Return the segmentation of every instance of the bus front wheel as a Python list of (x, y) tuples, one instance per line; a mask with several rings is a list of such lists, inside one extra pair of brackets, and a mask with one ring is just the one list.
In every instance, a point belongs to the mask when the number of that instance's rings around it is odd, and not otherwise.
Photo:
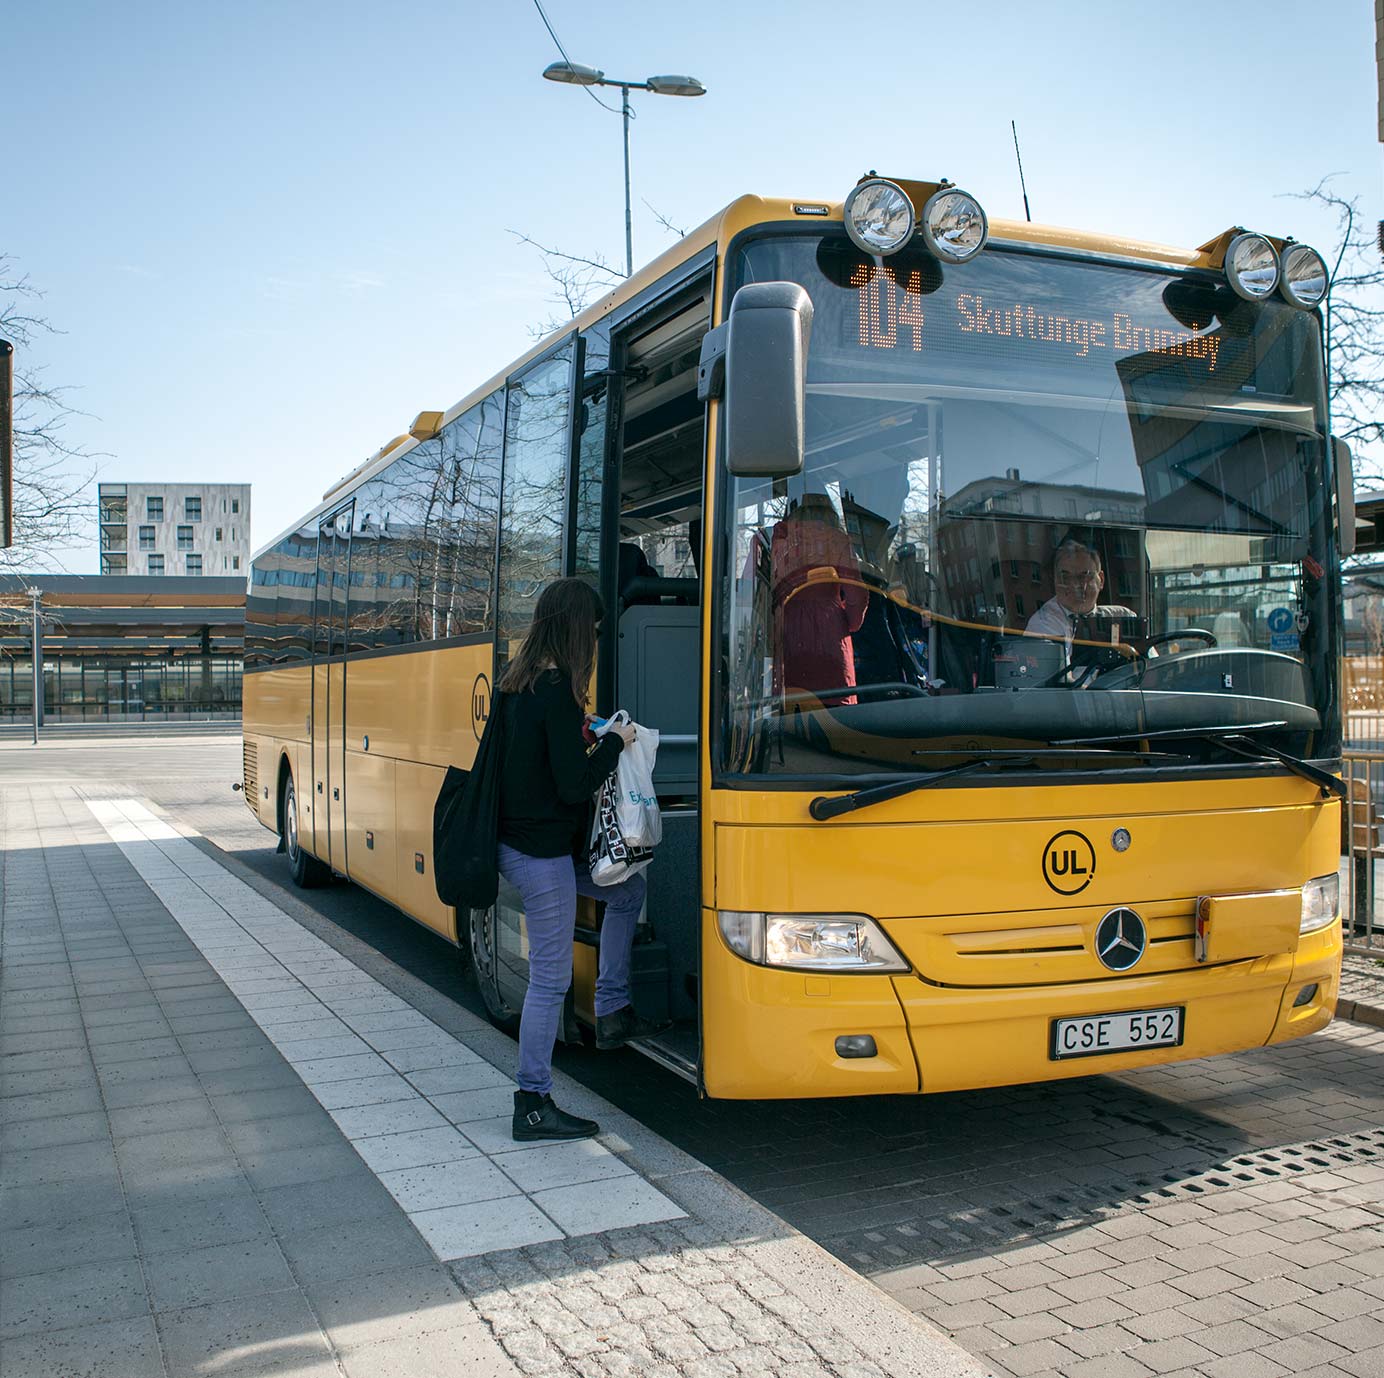
[(285, 849), (289, 862), (294, 883), (301, 888), (311, 888), (321, 884), (328, 878), (329, 870), (321, 862), (307, 853), (300, 843), (298, 805), (294, 780), (291, 773), (286, 777), (283, 808)]
[(466, 946), (471, 969), (491, 1023), (504, 1032), (516, 1035), (519, 1027), (520, 1011), (509, 1004), (501, 994), (498, 978), (497, 905), (487, 909), (468, 911)]

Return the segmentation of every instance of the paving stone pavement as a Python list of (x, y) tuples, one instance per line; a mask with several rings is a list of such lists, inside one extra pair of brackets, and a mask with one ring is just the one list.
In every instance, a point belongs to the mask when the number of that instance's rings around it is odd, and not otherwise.
[(1344, 958), (1337, 1010), (1338, 1016), (1384, 1028), (1384, 948), (1378, 957), (1349, 954)]
[[(350, 1047), (301, 1047), (256, 1020), (284, 991), (282, 978), (262, 975), (266, 988), (231, 990), (191, 934), (208, 941), (205, 895), (230, 895), (203, 867), (160, 872), (161, 901), (129, 859), (149, 847), (166, 861), (190, 846), (130, 837), (118, 847), (76, 789), (29, 784), (0, 791), (0, 890), (0, 1372), (7, 1378), (170, 1378), (275, 1374), (372, 1378), (533, 1374), (583, 1378), (703, 1378), (747, 1372), (789, 1378), (985, 1375), (989, 1369), (722, 1180), (579, 1087), (560, 1085), (564, 1102), (602, 1117), (604, 1149), (621, 1171), (674, 1204), (674, 1219), (590, 1232), (555, 1227), (552, 1241), (452, 1258), (403, 1206), (407, 1187), (370, 1160), (384, 1142), (437, 1132), (467, 1144), (460, 1174), (486, 1160), (487, 1130), (462, 1106), (441, 1125), (378, 1132), (318, 1090), (358, 1078), (304, 1081), (305, 1065), (362, 1056)], [(512, 1055), (512, 1045), (461, 1011), (448, 1016), (459, 1066)], [(505, 1201), (544, 1201), (542, 1175)], [(390, 1004), (349, 977), (355, 1002)], [(512, 1167), (489, 1145), (514, 1185), (535, 1166)], [(379, 1012), (342, 1002), (340, 1010), (371, 1023)], [(344, 975), (329, 960), (312, 977)], [(467, 1093), (437, 1090), (432, 1106)]]
[[(1191, 1193), (1170, 1190), (1161, 1204), (1157, 1193), (1083, 1224), (1033, 1231), (1029, 1239), (1000, 1250), (936, 1251), (931, 1260), (873, 1275), (888, 1291), (944, 1328), (1003, 1373), (1091, 1378), (1101, 1374), (1194, 1373), (1216, 1378), (1295, 1373), (1384, 1375), (1384, 1222), (1384, 1136), (1377, 1135), (1370, 1157), (1236, 1185), (1233, 1173), (1212, 1174), (1225, 1185)], [(1384, 1055), (1384, 1037), (1374, 1038), (1375, 1055)]]
[[(1369, 1274), (1380, 1224), (1372, 1157), (1384, 1119), (1384, 1047), (1377, 1029), (1339, 1022), (1323, 1034), (1297, 1043), (1132, 1074), (933, 1098), (758, 1105), (698, 1102), (654, 1067), (619, 1065), (635, 1090), (621, 1102), (938, 1326), (946, 1327), (996, 1373), (1111, 1375), (1143, 1373), (1365, 1375), (1382, 1372), (1373, 1326), (1347, 1324), (1384, 1312)], [(532, 1364), (552, 1364), (556, 1334), (578, 1334), (567, 1343), (608, 1347), (551, 1372), (643, 1372), (621, 1366), (620, 1354), (649, 1362), (606, 1308), (601, 1289), (551, 1251), (605, 1250), (605, 1262), (582, 1263), (605, 1279), (658, 1274), (670, 1224), (450, 1264), (449, 1276), (491, 1330)], [(191, 772), (178, 781), (172, 753), (167, 780), (140, 777), (139, 787), (245, 859), (273, 845), (224, 784), (218, 793)], [(1379, 967), (1348, 962), (1342, 995), (1375, 1000)], [(361, 898), (343, 885), (312, 896), (328, 916)], [(131, 788), (115, 779), (129, 757), (112, 746), (101, 758), (113, 797)], [(761, 1240), (746, 1254), (763, 1275), (774, 1252)], [(758, 1228), (750, 1221), (725, 1235), (742, 1251)], [(226, 782), (236, 778), (239, 756), (234, 742), (224, 749)], [(766, 1284), (790, 1289), (794, 1268), (786, 1263)], [(641, 1311), (648, 1293), (636, 1280), (632, 1304)], [(368, 941), (390, 946), (384, 921)], [(91, 753), (73, 751), (91, 778)], [(686, 1237), (688, 1250), (720, 1248)]]
[[(883, 1288), (948, 1332), (1000, 1372), (1028, 1378), (1129, 1378), (1155, 1373), (1187, 1378), (1273, 1378), (1285, 1374), (1382, 1378), (1384, 1366), (1384, 1127), (1357, 1130), (1358, 1108), (1343, 1094), (1340, 1120), (1306, 1142), (1248, 1150), (1198, 1168), (1150, 1174), (1149, 1164), (1132, 1158), (1123, 1173), (1128, 1195), (1115, 1189), (1122, 1170), (1071, 1175), (1046, 1197), (940, 1218), (936, 1233), (905, 1226), (909, 1239), (887, 1229), (870, 1231), (850, 1242), (874, 1252), (865, 1268)], [(1376, 1089), (1384, 1072), (1384, 1031), (1342, 1023), (1292, 1048), (1300, 1057), (1333, 1042), (1337, 1069)], [(910, 1245), (911, 1261), (891, 1268), (885, 1259)]]

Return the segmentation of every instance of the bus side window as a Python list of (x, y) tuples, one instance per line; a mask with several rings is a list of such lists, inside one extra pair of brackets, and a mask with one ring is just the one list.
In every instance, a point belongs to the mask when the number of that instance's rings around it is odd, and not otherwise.
[(497, 670), (503, 667), (528, 630), (540, 589), (564, 573), (565, 522), (569, 449), (570, 388), (573, 344), (568, 343), (509, 384), (507, 396), (498, 568), (498, 629)]

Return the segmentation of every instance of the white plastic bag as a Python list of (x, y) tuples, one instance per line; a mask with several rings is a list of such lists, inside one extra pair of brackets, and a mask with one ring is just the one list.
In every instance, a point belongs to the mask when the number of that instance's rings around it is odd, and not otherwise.
[(589, 849), (589, 868), (593, 883), (603, 886), (615, 885), (646, 870), (652, 856), (650, 849), (629, 845), (622, 834), (618, 818), (617, 801), (618, 781), (616, 772), (611, 772), (597, 793)]
[(622, 749), (615, 774), (618, 786), (615, 803), (620, 831), (627, 845), (650, 850), (662, 841), (661, 816), (654, 787), (653, 774), (659, 740), (659, 730), (632, 723), (627, 712), (620, 710), (594, 731), (603, 736), (614, 724), (628, 724), (635, 728), (635, 740)]

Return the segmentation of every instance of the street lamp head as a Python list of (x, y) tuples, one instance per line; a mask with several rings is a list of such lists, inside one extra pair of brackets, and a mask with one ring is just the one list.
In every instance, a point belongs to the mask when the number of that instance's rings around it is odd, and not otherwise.
[(583, 86), (601, 85), (604, 79), (604, 71), (564, 61), (559, 61), (549, 65), (542, 74), (544, 78), (552, 81)]
[(661, 75), (649, 77), (646, 84), (651, 92), (663, 95), (693, 97), (705, 94), (705, 88), (699, 80), (694, 77), (683, 75)]

